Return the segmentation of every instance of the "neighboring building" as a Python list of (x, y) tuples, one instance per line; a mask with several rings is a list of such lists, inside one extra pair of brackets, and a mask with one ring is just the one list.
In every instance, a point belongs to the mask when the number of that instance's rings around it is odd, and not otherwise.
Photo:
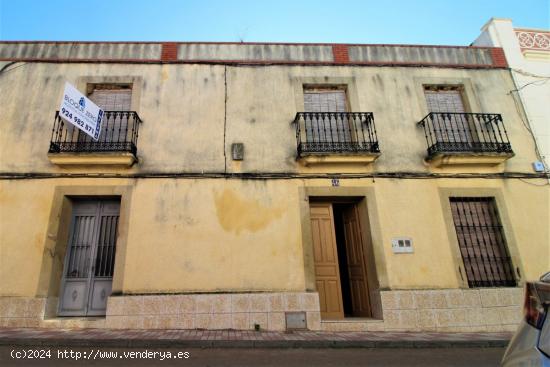
[(546, 172), (550, 172), (550, 30), (546, 30), (523, 28), (514, 28), (510, 19), (493, 18), (482, 27), (480, 36), (474, 41), (473, 45), (480, 46), (500, 47), (503, 49), (515, 82), (515, 88), (509, 91), (517, 100), (518, 108), (524, 108), (526, 117), (525, 125), (531, 129), (536, 140), (542, 162), (544, 163)]
[[(4, 42), (0, 44), (1, 175), (0, 190), (0, 326), (149, 328), (286, 329), (305, 327), (314, 330), (389, 330), (490, 331), (515, 329), (521, 314), (522, 284), (550, 269), (549, 238), (550, 193), (543, 174), (532, 172), (536, 149), (509, 92), (515, 88), (502, 48), (476, 47), (305, 44)], [(94, 142), (62, 120), (57, 113), (66, 80), (106, 110), (100, 140)]]

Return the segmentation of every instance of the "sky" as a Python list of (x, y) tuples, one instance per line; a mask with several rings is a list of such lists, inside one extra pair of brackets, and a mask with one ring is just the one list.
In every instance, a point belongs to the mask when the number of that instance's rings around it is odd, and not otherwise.
[(91, 0), (87, 1), (77, 0), (0, 0), (0, 40), (121, 41), (201, 41), (246, 42), (363, 43), (469, 45), (479, 34), (481, 27), (492, 17), (511, 18), (515, 27), (550, 29), (550, 0), (291, 0), (268, 1), (264, 0)]

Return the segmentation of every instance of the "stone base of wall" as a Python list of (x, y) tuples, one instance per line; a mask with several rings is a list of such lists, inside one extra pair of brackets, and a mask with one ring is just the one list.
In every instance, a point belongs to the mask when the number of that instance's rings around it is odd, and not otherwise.
[(106, 321), (106, 327), (114, 328), (161, 329), (226, 329), (253, 330), (257, 324), (262, 330), (286, 330), (285, 312), (306, 312), (307, 328), (311, 330), (320, 330), (319, 298), (317, 293), (284, 293), (245, 293), (223, 294), (173, 295), (109, 297)]
[(40, 323), (44, 318), (44, 314), (46, 306), (46, 298), (14, 297), (0, 297), (0, 327), (41, 327)]
[(516, 330), (523, 315), (523, 288), (482, 288), (478, 289), (423, 290), (382, 291), (381, 296), (384, 318), (384, 329), (388, 331), (428, 331), (451, 332), (474, 332), (478, 331), (489, 332), (512, 331)]
[(313, 292), (241, 293), (209, 294), (109, 296), (106, 318), (51, 317), (51, 310), (55, 308), (56, 299), (13, 297), (0, 297), (0, 327), (92, 328), (157, 329), (222, 329), (253, 330), (257, 324), (263, 330), (281, 331), (286, 329), (285, 312), (305, 312), (307, 328), (311, 330), (340, 331), (423, 331), (446, 332), (492, 332), (515, 331), (522, 317), (523, 288), (492, 288), (488, 289), (408, 290), (395, 290), (381, 291), (381, 297), (384, 320), (348, 318), (342, 320), (321, 320), (318, 294)]
[(91, 328), (150, 329), (223, 329), (254, 330), (257, 324), (263, 330), (281, 331), (286, 329), (285, 312), (304, 312), (306, 316), (306, 325), (309, 330), (320, 330), (319, 296), (316, 292), (282, 292), (276, 293), (191, 294), (181, 295), (160, 295), (114, 296), (108, 298), (106, 318), (62, 317), (44, 318), (45, 310), (52, 307), (46, 298), (0, 297), (0, 327)]

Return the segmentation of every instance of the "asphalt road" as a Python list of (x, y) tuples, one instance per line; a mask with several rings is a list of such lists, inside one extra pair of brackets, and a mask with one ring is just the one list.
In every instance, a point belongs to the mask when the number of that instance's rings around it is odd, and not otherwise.
[[(382, 366), (466, 366), (470, 367), (481, 366), (498, 366), (505, 348), (453, 348), (431, 349), (395, 349), (391, 348), (377, 349), (202, 349), (158, 349), (105, 348), (95, 349), (91, 348), (9, 347), (0, 347), (0, 366), (160, 366), (207, 366), (211, 367), (228, 366), (282, 366), (286, 367), (305, 366), (327, 367)], [(22, 357), (24, 355), (44, 358), (25, 358), (15, 359), (10, 355)]]

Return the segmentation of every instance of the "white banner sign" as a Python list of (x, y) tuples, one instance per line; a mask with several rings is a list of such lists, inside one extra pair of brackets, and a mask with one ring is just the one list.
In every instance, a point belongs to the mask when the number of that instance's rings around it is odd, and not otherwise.
[(101, 130), (101, 124), (104, 113), (105, 112), (101, 109), (74, 87), (70, 83), (66, 82), (63, 96), (59, 110), (59, 116), (63, 118), (66, 121), (74, 125), (95, 140), (98, 140)]

